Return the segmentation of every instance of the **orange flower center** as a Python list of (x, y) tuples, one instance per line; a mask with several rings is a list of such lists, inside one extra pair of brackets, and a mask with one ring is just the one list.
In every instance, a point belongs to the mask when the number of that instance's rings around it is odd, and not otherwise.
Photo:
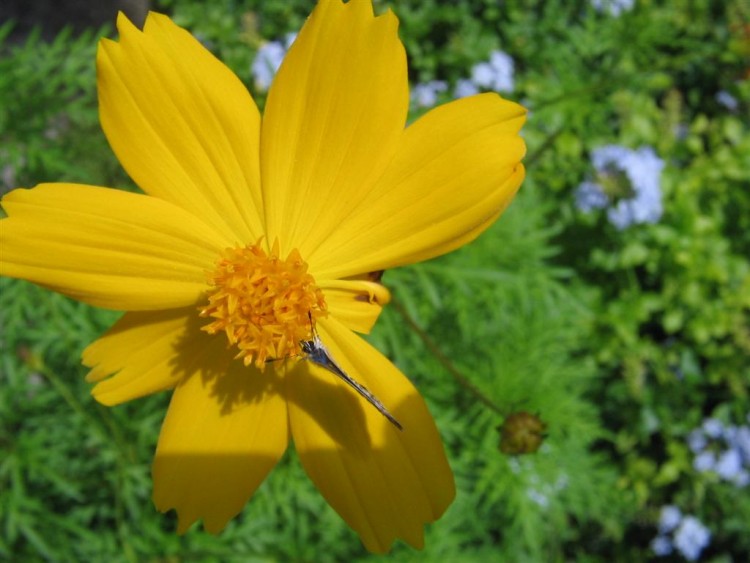
[(252, 363), (262, 369), (268, 359), (284, 358), (299, 354), (299, 341), (311, 339), (311, 320), (327, 314), (323, 293), (316, 285), (313, 276), (307, 272), (308, 266), (295, 248), (284, 261), (278, 257), (278, 242), (268, 255), (258, 244), (228, 249), (223, 254), (209, 280), (213, 287), (208, 296), (208, 305), (201, 308), (199, 315), (213, 320), (201, 329), (213, 335), (223, 330), (230, 344), (238, 348), (237, 358), (242, 358), (246, 366)]

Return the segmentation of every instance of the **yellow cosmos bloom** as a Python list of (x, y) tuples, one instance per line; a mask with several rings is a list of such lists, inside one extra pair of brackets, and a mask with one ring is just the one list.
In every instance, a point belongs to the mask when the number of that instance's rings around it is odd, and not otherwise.
[[(74, 184), (45, 184), (11, 192), (2, 201), (8, 217), (0, 221), (0, 274), (28, 280), (95, 306), (127, 311), (120, 321), (82, 353), (96, 400), (109, 406), (170, 388), (174, 393), (160, 435), (153, 468), (155, 504), (161, 510), (177, 509), (180, 533), (200, 518), (209, 532), (217, 532), (238, 513), (293, 440), (303, 466), (323, 495), (372, 552), (385, 552), (398, 537), (420, 548), (424, 524), (440, 517), (454, 497), (454, 482), (434, 422), (415, 387), (383, 356), (354, 333), (369, 331), (390, 295), (371, 273), (427, 259), (463, 246), (491, 224), (506, 207), (522, 181), (524, 144), (518, 135), (525, 109), (489, 93), (442, 105), (405, 129), (409, 101), (405, 54), (392, 12), (374, 18), (370, 1), (321, 0), (302, 29), (271, 87), (263, 120), (243, 84), (193, 38), (163, 15), (150, 14), (142, 32), (121, 16), (118, 21), (119, 42), (102, 39), (97, 55), (100, 114), (103, 129), (120, 162), (145, 194)], [(311, 316), (326, 347), (346, 372), (369, 389), (404, 426), (401, 432), (348, 386), (321, 367), (300, 357), (300, 341), (311, 339)]]

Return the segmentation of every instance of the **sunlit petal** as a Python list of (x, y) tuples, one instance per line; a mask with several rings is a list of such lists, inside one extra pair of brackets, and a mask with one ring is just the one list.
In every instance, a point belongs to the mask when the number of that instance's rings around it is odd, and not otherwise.
[(295, 245), (305, 257), (337, 228), (344, 217), (354, 207), (391, 159), (404, 126), (408, 107), (408, 90), (405, 53), (397, 34), (398, 21), (390, 11), (374, 19), (371, 2), (355, 1), (344, 4), (339, 0), (320, 1), (289, 51), (270, 90), (262, 124), (261, 161), (267, 233), (270, 240), (280, 239), (283, 254)]
[(524, 142), (517, 134), (525, 118), (525, 109), (492, 93), (456, 100), (433, 110), (406, 129), (396, 155), (385, 173), (362, 200), (355, 213), (350, 214), (310, 258), (319, 275), (326, 277), (347, 276), (362, 272), (385, 269), (430, 258), (450, 251), (476, 237), (512, 200), (524, 176), (524, 170), (520, 162), (525, 152)]
[(118, 18), (119, 42), (101, 40), (97, 57), (99, 100), (102, 126), (117, 157), (134, 181), (146, 192), (174, 203), (201, 217), (217, 231), (238, 242), (255, 242), (262, 234), (259, 152), (260, 115), (252, 99), (237, 77), (186, 31), (178, 27), (165, 16), (150, 13), (142, 33), (121, 14)]
[(390, 301), (390, 292), (382, 285), (373, 281), (361, 280), (323, 280), (318, 283), (324, 293), (329, 313), (339, 321), (352, 330), (362, 333), (369, 333), (384, 306)]
[(106, 188), (68, 184), (43, 184), (29, 190), (18, 189), (5, 196), (1, 202), (8, 216), (0, 221), (0, 274), (28, 280), (92, 305), (119, 310), (156, 310), (193, 304), (206, 289), (206, 274), (227, 242), (195, 216), (174, 205), (156, 198)]

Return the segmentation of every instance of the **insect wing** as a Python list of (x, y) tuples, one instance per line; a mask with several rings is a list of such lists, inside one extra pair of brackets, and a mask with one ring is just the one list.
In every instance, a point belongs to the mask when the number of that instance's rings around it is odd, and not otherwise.
[(379, 400), (362, 385), (348, 375), (333, 359), (327, 349), (316, 335), (312, 341), (305, 341), (301, 343), (303, 351), (307, 354), (307, 359), (331, 372), (340, 378), (348, 384), (354, 389), (373, 406), (395, 426), (400, 430), (403, 430), (401, 424), (396, 420)]

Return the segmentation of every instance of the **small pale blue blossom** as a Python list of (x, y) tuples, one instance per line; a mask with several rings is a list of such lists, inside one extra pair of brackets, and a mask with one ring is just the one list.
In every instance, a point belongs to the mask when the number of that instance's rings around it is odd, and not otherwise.
[(721, 453), (717, 460), (715, 468), (716, 473), (725, 480), (733, 480), (736, 475), (742, 470), (742, 459), (739, 451), (735, 449), (729, 449)]
[(695, 516), (686, 516), (674, 533), (674, 546), (687, 560), (694, 561), (698, 559), (703, 549), (709, 545), (711, 536), (710, 532)]
[(461, 79), (457, 81), (453, 91), (454, 98), (461, 98), (466, 97), (477, 94), (479, 90), (472, 80), (468, 79)]
[(632, 152), (631, 149), (618, 145), (605, 145), (592, 151), (591, 157), (592, 163), (597, 171), (604, 171), (610, 166), (614, 166), (623, 170)]
[(270, 89), (272, 81), (282, 62), (289, 48), (296, 38), (297, 33), (288, 33), (283, 41), (275, 41), (267, 42), (259, 48), (253, 61), (251, 66), (251, 70), (255, 83), (256, 88), (263, 91)]
[(527, 495), (531, 501), (532, 501), (542, 508), (547, 508), (549, 504), (549, 499), (546, 495), (534, 489), (527, 490)]
[(721, 437), (724, 431), (724, 427), (722, 423), (716, 419), (710, 418), (703, 421), (702, 428), (705, 434), (710, 438), (717, 439)]
[(514, 61), (509, 55), (501, 51), (493, 51), (488, 62), (477, 63), (472, 69), (471, 80), (476, 86), (498, 92), (511, 92), (514, 88)]
[(26, 161), (22, 156), (14, 155), (4, 148), (0, 148), (0, 195), (16, 187), (17, 183), (16, 179), (17, 175), (17, 171), (25, 165)]
[(582, 183), (578, 188), (575, 194), (576, 202), (576, 206), (582, 211), (589, 212), (595, 209), (605, 209), (609, 203), (609, 199), (598, 184), (586, 181)]
[(599, 12), (605, 12), (605, 11), (614, 17), (618, 17), (622, 13), (626, 11), (630, 11), (633, 7), (635, 3), (635, 0), (591, 0), (591, 5)]
[(735, 112), (739, 107), (739, 103), (735, 97), (734, 97), (726, 91), (722, 90), (717, 93), (715, 97), (718, 103), (719, 103), (731, 112)]
[(741, 488), (750, 485), (750, 426), (725, 425), (717, 419), (708, 418), (697, 428), (691, 431), (687, 439), (689, 447), (694, 454), (693, 465), (694, 469), (699, 472), (715, 472), (721, 479)]
[(438, 100), (439, 93), (447, 91), (448, 87), (447, 83), (443, 81), (434, 80), (424, 83), (420, 83), (413, 87), (411, 93), (411, 99), (415, 106), (419, 108), (429, 108), (435, 106)]
[(575, 194), (577, 207), (586, 213), (594, 209), (608, 207), (607, 214), (609, 221), (617, 228), (621, 230), (634, 224), (658, 222), (663, 212), (660, 179), (664, 163), (649, 146), (634, 150), (616, 145), (608, 145), (592, 150), (591, 160), (597, 174), (595, 181), (586, 181), (581, 184)]
[(0, 184), (0, 190), (9, 190), (16, 186), (16, 169), (10, 164), (8, 164), (3, 166), (0, 172), (0, 176), (1, 180)]
[(750, 471), (743, 469), (736, 474), (733, 478), (733, 482), (738, 488), (742, 488), (747, 487), (750, 483)]
[(693, 461), (693, 466), (696, 471), (701, 472), (705, 472), (710, 471), (715, 469), (716, 463), (716, 458), (714, 453), (710, 451), (703, 451), (696, 456)]
[(746, 426), (743, 426), (738, 428), (737, 432), (731, 444), (740, 451), (743, 461), (746, 465), (750, 466), (750, 427)]
[(673, 505), (666, 505), (661, 509), (658, 528), (660, 533), (665, 534), (674, 530), (679, 524), (682, 519), (682, 514), (679, 508)]
[(700, 453), (701, 451), (705, 449), (708, 444), (708, 440), (705, 434), (699, 429), (694, 429), (688, 436), (688, 443), (689, 447), (694, 454)]
[(650, 546), (655, 555), (661, 557), (669, 555), (673, 552), (673, 546), (671, 541), (667, 536), (657, 535), (651, 542)]

